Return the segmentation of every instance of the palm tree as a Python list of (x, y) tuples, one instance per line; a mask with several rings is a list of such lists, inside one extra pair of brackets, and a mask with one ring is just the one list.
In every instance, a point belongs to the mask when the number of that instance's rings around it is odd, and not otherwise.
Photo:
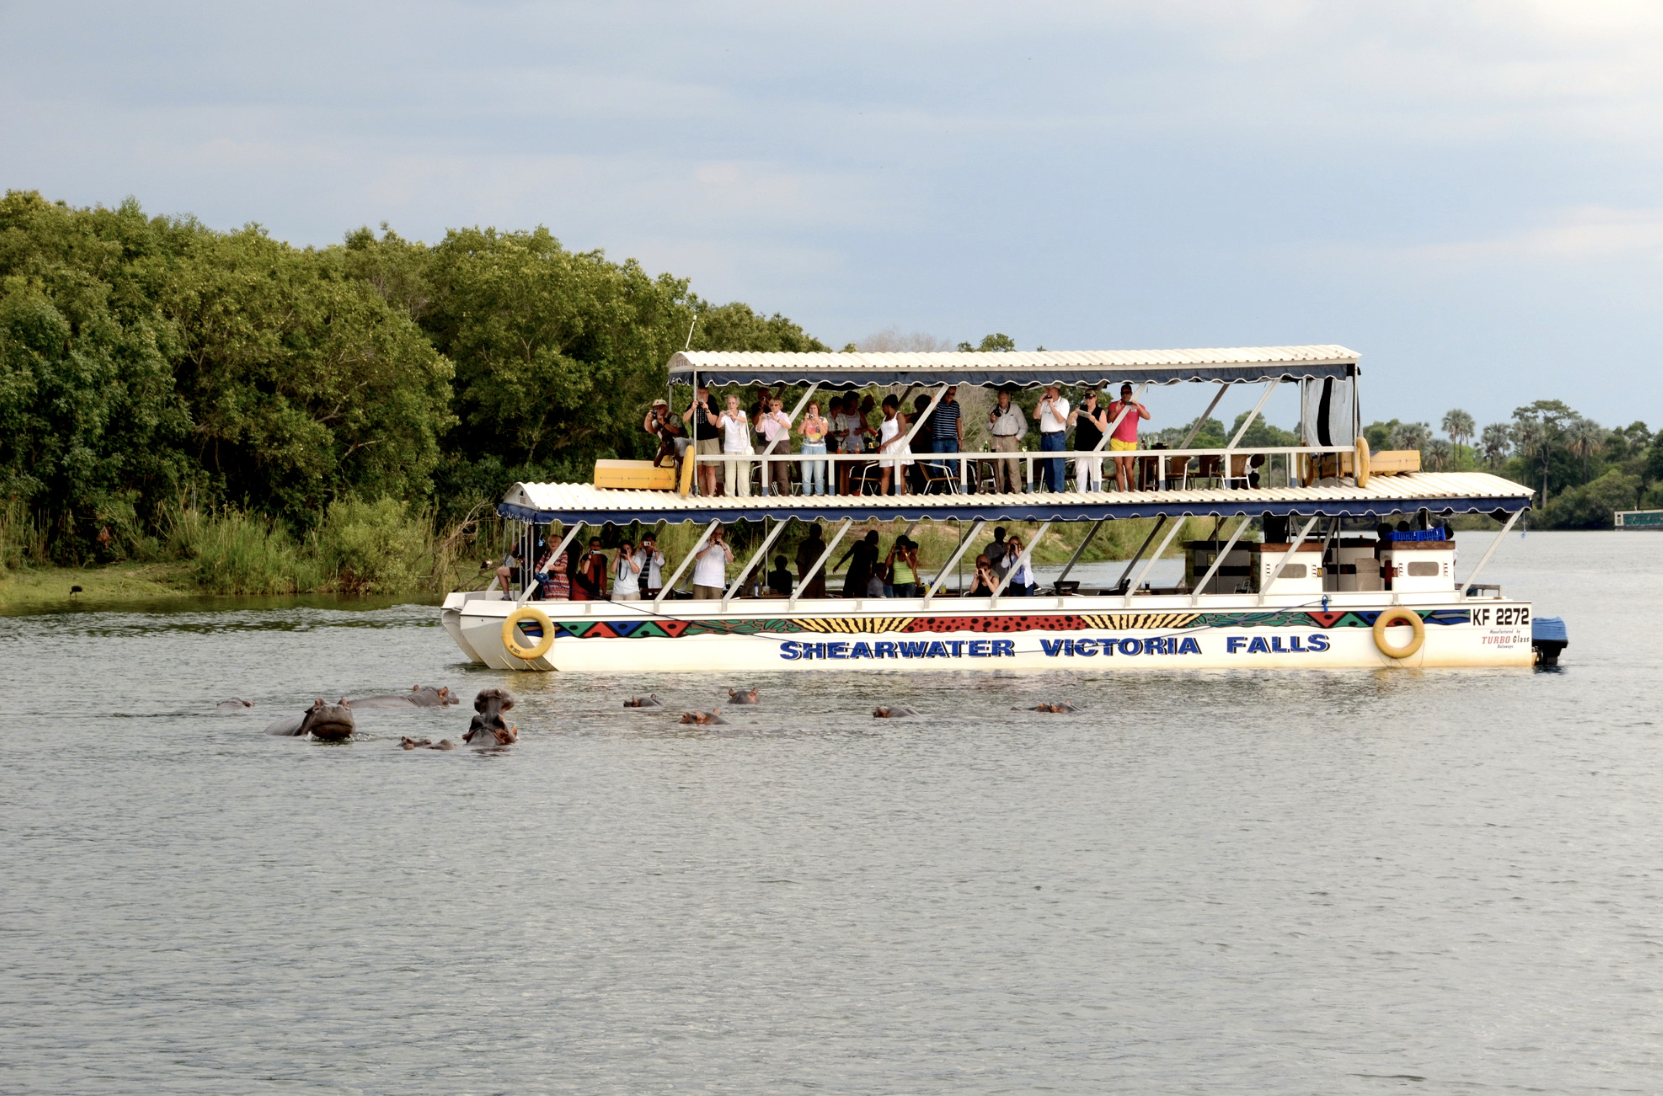
[(1499, 465), (1506, 455), (1512, 444), (1511, 430), (1506, 423), (1493, 423), (1485, 426), (1480, 439), (1480, 448), (1487, 463), (1493, 467)]
[(1581, 457), (1583, 484), (1589, 481), (1588, 460), (1591, 453), (1596, 452), (1604, 445), (1611, 432), (1596, 422), (1583, 416), (1578, 416), (1566, 427), (1566, 437), (1569, 448)]
[(1394, 431), (1392, 442), (1394, 448), (1404, 450), (1423, 450), (1430, 439), (1432, 431), (1428, 423), (1403, 423)]
[(1475, 421), (1470, 414), (1460, 409), (1452, 409), (1446, 413), (1442, 420), (1442, 428), (1458, 448), (1470, 441), (1474, 437)]
[(1426, 450), (1429, 463), (1434, 471), (1446, 471), (1454, 454), (1454, 447), (1452, 442), (1439, 438), (1434, 438), (1427, 443)]

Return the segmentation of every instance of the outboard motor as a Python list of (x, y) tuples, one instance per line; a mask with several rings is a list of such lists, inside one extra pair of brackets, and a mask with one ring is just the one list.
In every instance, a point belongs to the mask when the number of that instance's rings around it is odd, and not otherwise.
[(1535, 653), (1535, 664), (1542, 667), (1556, 667), (1560, 654), (1568, 645), (1568, 631), (1562, 618), (1554, 617), (1533, 617), (1531, 622), (1532, 632), (1532, 646)]

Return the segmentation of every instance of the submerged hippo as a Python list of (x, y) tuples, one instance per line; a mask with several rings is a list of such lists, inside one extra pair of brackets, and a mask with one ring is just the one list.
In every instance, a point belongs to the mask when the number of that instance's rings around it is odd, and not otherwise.
[(430, 739), (413, 739), (409, 737), (403, 737), (400, 744), (402, 749), (406, 750), (423, 749), (446, 751), (457, 749), (455, 745), (450, 739), (443, 739), (434, 744)]
[(318, 697), (306, 712), (297, 717), (286, 717), (267, 726), (266, 733), (279, 736), (302, 737), (309, 735), (324, 741), (341, 741), (351, 736), (355, 729), (355, 721), (344, 697), (336, 704), (330, 704)]
[(663, 707), (662, 703), (655, 693), (644, 697), (634, 697), (624, 701), (623, 706), (627, 708), (644, 709), (658, 709)]
[(460, 699), (447, 687), (418, 686), (412, 686), (411, 692), (394, 694), (382, 694), (346, 701), (351, 707), (362, 709), (386, 708), (399, 709), (411, 707), (443, 707), (458, 704)]
[(716, 708), (708, 712), (698, 711), (682, 713), (678, 723), (692, 725), (725, 725), (729, 722), (720, 715), (720, 708)]
[(1071, 704), (1064, 702), (1043, 702), (1031, 708), (1015, 708), (1011, 710), (1029, 710), (1046, 713), (1057, 714), (1072, 713), (1080, 710)]
[(751, 690), (747, 693), (729, 689), (729, 700), (736, 705), (744, 705), (757, 704), (759, 700), (759, 689), (754, 685)]
[(494, 687), (481, 690), (475, 700), (476, 715), (472, 719), (469, 730), (463, 737), (464, 742), (477, 746), (493, 746), (506, 745), (517, 741), (518, 736), (517, 727), (509, 727), (502, 717), (502, 713), (514, 707), (516, 702), (512, 693), (506, 688)]
[(222, 710), (245, 711), (254, 707), (253, 702), (239, 698), (232, 697), (217, 703), (216, 710)]
[(874, 709), (872, 714), (874, 718), (885, 718), (890, 719), (915, 717), (919, 714), (913, 708), (902, 706), (881, 706)]

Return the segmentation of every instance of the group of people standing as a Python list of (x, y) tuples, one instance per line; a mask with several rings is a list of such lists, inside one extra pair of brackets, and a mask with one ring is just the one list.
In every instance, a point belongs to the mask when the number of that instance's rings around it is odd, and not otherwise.
[[(784, 555), (774, 557), (774, 568), (766, 574), (766, 587), (777, 595), (828, 598), (826, 574), (847, 564), (840, 593), (845, 598), (916, 597), (924, 593), (918, 543), (905, 533), (896, 536), (885, 553), (878, 530), (870, 530), (835, 561), (829, 560), (821, 526), (813, 523), (796, 550), (796, 573), (793, 577)], [(650, 533), (637, 544), (625, 538), (610, 557), (598, 537), (589, 538), (587, 551), (573, 542), (557, 560), (554, 546), (543, 543), (533, 572), (534, 600), (651, 600), (661, 596), (669, 562)], [(976, 557), (974, 580), (968, 596), (990, 596), (1008, 573), (1007, 595), (1023, 596), (1036, 591), (1033, 571), (1020, 536), (1009, 536), (1003, 527), (994, 530), (993, 541)], [(735, 561), (722, 524), (717, 522), (693, 558), (692, 595), (695, 599), (720, 599), (725, 595), (729, 565)], [(503, 583), (510, 581), (516, 562), (512, 554), (496, 572)]]
[[(727, 394), (720, 409), (708, 388), (700, 386), (679, 424), (663, 400), (656, 401), (643, 424), (645, 431), (674, 441), (678, 460), (689, 446), (700, 456), (726, 458), (699, 464), (700, 495), (748, 496), (752, 493), (751, 466), (753, 458), (791, 454), (793, 434), (799, 439), (798, 460), (767, 461), (759, 483), (762, 496), (791, 493), (791, 465), (800, 464), (803, 495), (850, 494), (851, 481), (858, 475), (866, 487), (868, 474), (853, 462), (816, 460), (831, 453), (874, 456), (878, 494), (900, 495), (925, 489), (925, 465), (935, 466), (941, 478), (957, 478), (954, 462), (914, 460), (914, 448), (936, 455), (962, 452), (963, 424), (955, 387), (949, 387), (932, 410), (930, 394), (917, 394), (908, 410), (897, 396), (832, 395), (823, 410), (819, 399), (810, 399), (799, 422), (785, 413), (783, 396), (759, 387), (749, 410), (742, 407), (739, 394)], [(1096, 451), (1107, 434), (1110, 454), (1136, 450), (1139, 424), (1151, 416), (1126, 383), (1118, 400), (1103, 403), (1096, 389), (1088, 389), (1073, 407), (1055, 384), (1048, 387), (1030, 416), (1040, 432), (1041, 452)], [(1019, 455), (1029, 428), (1009, 389), (1002, 389), (988, 418), (994, 453), (995, 490), (1019, 494), (1027, 489)], [(1102, 491), (1102, 456), (1075, 457), (1076, 488), (1086, 492)], [(1065, 491), (1066, 471), (1064, 458), (1044, 458), (1039, 461), (1040, 485), (1051, 491)], [(1137, 484), (1133, 457), (1114, 457), (1117, 489), (1129, 492)], [(912, 430), (920, 416), (926, 416), (919, 430)]]

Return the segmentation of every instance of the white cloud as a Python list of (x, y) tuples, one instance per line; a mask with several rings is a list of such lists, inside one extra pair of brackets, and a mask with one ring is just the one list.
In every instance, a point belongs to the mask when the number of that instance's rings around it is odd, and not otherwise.
[(1563, 212), (1550, 223), (1491, 239), (1435, 244), (1406, 249), (1399, 253), (1404, 257), (1444, 264), (1471, 265), (1510, 262), (1596, 263), (1634, 256), (1649, 257), (1663, 262), (1663, 208), (1625, 209), (1586, 207)]

